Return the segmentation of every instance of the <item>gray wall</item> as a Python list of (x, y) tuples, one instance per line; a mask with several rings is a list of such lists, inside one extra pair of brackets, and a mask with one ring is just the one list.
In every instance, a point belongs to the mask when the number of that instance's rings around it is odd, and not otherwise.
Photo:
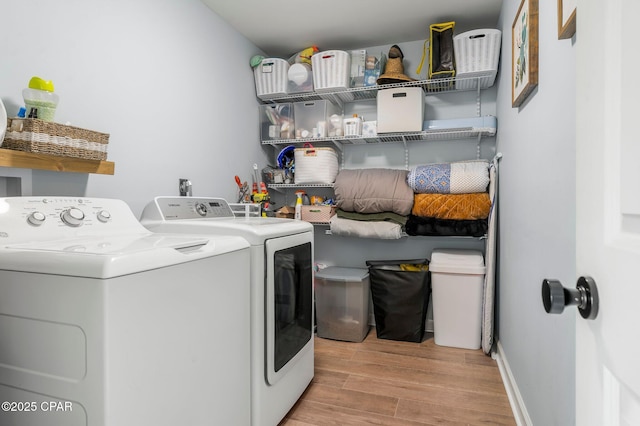
[(23, 103), (21, 92), (34, 74), (53, 81), (60, 100), (55, 121), (109, 133), (108, 160), (115, 162), (115, 176), (23, 170), (0, 168), (0, 176), (9, 176), (33, 183), (26, 191), (38, 195), (65, 195), (119, 198), (125, 200), (137, 215), (154, 195), (178, 195), (178, 178), (188, 178), (193, 182), (193, 195), (216, 195), (233, 199), (236, 193), (235, 174), (250, 182), (253, 163), (266, 164), (266, 155), (259, 143), (254, 82), (248, 58), (260, 51), (198, 0), (62, 0), (54, 2), (46, 0), (30, 0), (21, 2), (3, 2), (3, 54), (1, 59), (0, 97), (13, 117)]
[(511, 28), (520, 1), (504, 1), (501, 22), (503, 46), (497, 103), (499, 122), (496, 148), (505, 155), (500, 165), (499, 214), (499, 274), (498, 337), (533, 425), (570, 425), (575, 423), (575, 364), (575, 311), (553, 316), (545, 313), (541, 300), (540, 289), (543, 278), (558, 278), (567, 286), (575, 286), (575, 50), (571, 40), (558, 40), (556, 2), (539, 1), (539, 87), (519, 109), (511, 107)]

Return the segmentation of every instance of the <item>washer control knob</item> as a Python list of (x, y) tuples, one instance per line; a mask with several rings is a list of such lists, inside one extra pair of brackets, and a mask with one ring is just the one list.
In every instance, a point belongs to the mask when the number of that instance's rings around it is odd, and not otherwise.
[(111, 216), (109, 212), (105, 210), (102, 210), (97, 213), (97, 218), (100, 222), (105, 223), (106, 223), (111, 220)]
[(42, 212), (36, 211), (30, 214), (27, 219), (28, 223), (35, 226), (39, 226), (43, 224), (45, 221), (46, 217)]
[(61, 214), (61, 218), (64, 223), (69, 226), (76, 227), (81, 226), (85, 217), (83, 211), (77, 208), (71, 208), (64, 210)]
[(205, 217), (207, 214), (207, 208), (205, 204), (203, 203), (198, 203), (195, 205), (195, 209), (197, 213), (201, 216)]

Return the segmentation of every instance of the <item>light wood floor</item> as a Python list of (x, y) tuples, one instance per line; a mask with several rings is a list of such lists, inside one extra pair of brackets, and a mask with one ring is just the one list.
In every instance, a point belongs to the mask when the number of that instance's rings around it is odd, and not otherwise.
[(315, 377), (301, 398), (282, 421), (279, 426), (382, 425), (516, 425), (496, 362), (481, 351), (436, 346), (430, 333), (421, 344), (378, 339), (374, 327), (362, 343), (341, 342), (315, 337)]

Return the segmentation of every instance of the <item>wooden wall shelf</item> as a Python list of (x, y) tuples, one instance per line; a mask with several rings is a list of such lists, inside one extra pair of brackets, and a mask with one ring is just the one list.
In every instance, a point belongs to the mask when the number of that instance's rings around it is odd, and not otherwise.
[(64, 172), (87, 173), (113, 175), (115, 170), (115, 163), (107, 161), (81, 159), (77, 158), (56, 156), (5, 149), (0, 148), (0, 167), (6, 167), (23, 168), (45, 170)]

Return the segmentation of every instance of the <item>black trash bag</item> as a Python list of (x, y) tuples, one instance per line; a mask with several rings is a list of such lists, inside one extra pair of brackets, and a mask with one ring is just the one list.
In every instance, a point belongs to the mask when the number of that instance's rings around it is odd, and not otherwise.
[(370, 286), (374, 309), (377, 337), (381, 339), (414, 342), (421, 342), (424, 336), (428, 302), (431, 293), (430, 276), (427, 259), (412, 259), (414, 260), (365, 261), (369, 270)]

